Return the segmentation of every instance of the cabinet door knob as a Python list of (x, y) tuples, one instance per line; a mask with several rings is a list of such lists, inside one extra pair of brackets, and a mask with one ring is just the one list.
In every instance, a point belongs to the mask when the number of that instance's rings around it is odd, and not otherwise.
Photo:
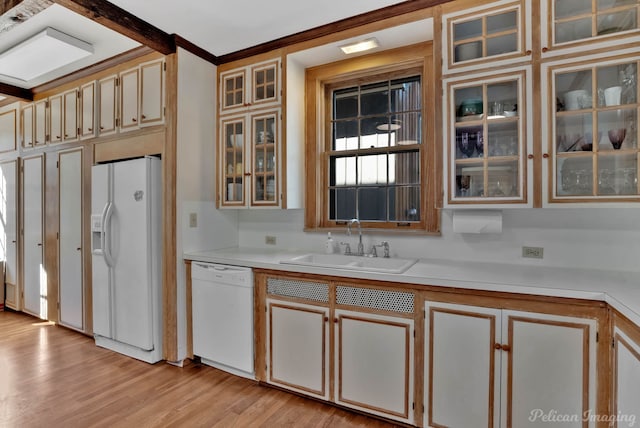
[(77, 251), (80, 251), (81, 249), (81, 247), (77, 247)]
[(328, 322), (329, 318), (328, 317), (324, 317), (324, 321), (327, 322)]
[(549, 159), (549, 155), (550, 154), (547, 153), (543, 154), (543, 158), (547, 159), (548, 157)]
[(89, 132), (92, 132), (93, 131), (92, 128), (87, 128), (88, 133)]
[(534, 159), (534, 155), (532, 154), (530, 154), (526, 157), (529, 159)]
[(42, 245), (42, 243), (38, 243), (37, 246), (41, 247)]
[(499, 343), (495, 343), (494, 345), (494, 349), (496, 350), (500, 350), (502, 349), (502, 345)]
[(338, 323), (338, 318), (334, 318), (334, 323)]
[(511, 349), (510, 346), (505, 344), (506, 345), (502, 345), (502, 350), (505, 352), (510, 352)]
[(547, 51), (549, 50), (548, 47), (543, 47), (542, 50), (543, 53), (549, 52)]
[(251, 176), (251, 173), (250, 172), (246, 172), (245, 171), (244, 176)]
[(143, 115), (141, 117), (143, 120), (147, 118), (145, 117), (147, 116)]
[(528, 56), (532, 54), (532, 51), (530, 50), (528, 50), (524, 53)]
[(136, 118), (132, 118), (132, 122), (137, 122), (137, 119)]

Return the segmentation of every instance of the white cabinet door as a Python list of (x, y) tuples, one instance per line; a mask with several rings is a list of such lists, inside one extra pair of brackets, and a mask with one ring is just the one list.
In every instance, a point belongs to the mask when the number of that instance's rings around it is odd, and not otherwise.
[(63, 110), (63, 106), (62, 95), (57, 95), (49, 98), (49, 133), (50, 137), (49, 139), (51, 143), (57, 143), (62, 142), (63, 130), (62, 126)]
[[(597, 323), (594, 319), (567, 317), (425, 301), (425, 426), (542, 427), (547, 426), (550, 412), (560, 415), (576, 415), (558, 426), (569, 427), (584, 427), (582, 417), (589, 409), (596, 409), (596, 345)], [(590, 421), (587, 426), (595, 426), (595, 422)]]
[(17, 241), (18, 237), (17, 217), (18, 213), (17, 206), (18, 200), (17, 195), (18, 189), (17, 185), (18, 181), (18, 160), (13, 160), (0, 163), (0, 172), (2, 176), (0, 184), (0, 198), (4, 203), (0, 205), (0, 220), (4, 226), (4, 233), (0, 235), (0, 251), (4, 252), (2, 259), (5, 260), (6, 302), (7, 307), (16, 310), (20, 310), (20, 300), (19, 289)]
[[(580, 415), (576, 419), (562, 424), (563, 427), (584, 427), (582, 416), (596, 408), (595, 395), (596, 378), (595, 374), (596, 350), (595, 341), (597, 326), (595, 320), (582, 319), (521, 312), (503, 311), (503, 343), (508, 343), (509, 374), (507, 378), (506, 391), (506, 426), (529, 427), (548, 427), (548, 422), (541, 417), (534, 418), (539, 408), (545, 413), (553, 411), (561, 415)], [(595, 426), (595, 422), (591, 421), (587, 426)]]
[(59, 153), (59, 273), (59, 320), (60, 324), (79, 330), (84, 330), (84, 309), (82, 235), (83, 220), (82, 215), (82, 148), (71, 151)]
[(34, 145), (42, 145), (46, 144), (47, 140), (47, 133), (46, 114), (47, 100), (42, 100), (35, 103), (34, 106), (35, 110), (34, 115), (34, 133), (35, 137)]
[(164, 104), (163, 100), (164, 82), (163, 74), (164, 68), (164, 61), (157, 61), (150, 63), (141, 65), (140, 69), (141, 77), (141, 95), (140, 112), (141, 110), (140, 121), (140, 125), (148, 125), (162, 122), (164, 115)]
[(95, 128), (94, 123), (96, 115), (95, 114), (95, 103), (96, 99), (95, 94), (95, 82), (91, 82), (80, 87), (80, 138), (83, 139), (95, 137)]
[(23, 310), (42, 319), (47, 319), (47, 289), (46, 276), (43, 264), (43, 163), (44, 157), (42, 155), (23, 159), (23, 177), (22, 186), (23, 210)]
[(123, 130), (135, 129), (138, 127), (139, 85), (139, 71), (137, 68), (132, 70), (127, 71), (120, 74), (120, 113), (120, 129)]
[(0, 114), (0, 152), (4, 152), (16, 150), (17, 146), (17, 123), (16, 110), (12, 109)]
[(467, 307), (427, 302), (425, 309), (425, 341), (426, 345), (425, 362), (425, 426), (470, 427), (474, 426), (493, 427), (500, 427), (500, 361), (501, 353), (495, 351), (494, 346), (500, 337), (501, 325), (501, 310), (487, 308)]
[(619, 415), (617, 423), (617, 427), (621, 428), (625, 427), (633, 427), (640, 416), (640, 343), (633, 340), (617, 327), (614, 330), (614, 363), (613, 404), (612, 415)]
[(78, 120), (77, 116), (78, 112), (78, 103), (79, 93), (77, 89), (74, 89), (63, 94), (63, 131), (64, 141), (72, 141), (78, 139)]
[(103, 79), (98, 82), (99, 94), (99, 130), (101, 136), (116, 132), (117, 103), (116, 99), (117, 95), (117, 76), (110, 76)]
[(328, 308), (324, 307), (299, 304), (267, 299), (267, 306), (267, 379), (269, 383), (279, 385), (295, 391), (325, 399), (329, 399), (328, 374), (329, 332), (328, 325)]
[(412, 423), (413, 419), (413, 350), (414, 346), (413, 327), (413, 320), (403, 318), (340, 310), (336, 310), (334, 320), (335, 326), (334, 333), (335, 349), (334, 353), (335, 391), (335, 399), (336, 403), (386, 417)]
[(34, 116), (34, 108), (33, 104), (29, 104), (22, 109), (22, 144), (24, 148), (33, 147), (34, 141), (34, 130), (33, 126)]

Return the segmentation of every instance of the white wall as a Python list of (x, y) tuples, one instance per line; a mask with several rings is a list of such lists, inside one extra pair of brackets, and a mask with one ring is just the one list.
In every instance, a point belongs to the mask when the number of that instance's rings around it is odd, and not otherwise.
[[(183, 49), (178, 49), (178, 113), (177, 186), (176, 193), (177, 215), (177, 282), (178, 294), (177, 298), (178, 318), (178, 361), (186, 359), (186, 285), (183, 252), (238, 246), (238, 229), (237, 212), (215, 210), (215, 172), (216, 158), (215, 154), (216, 92), (216, 67)], [(197, 227), (189, 227), (189, 218), (191, 213), (195, 213), (197, 218)]]
[[(387, 240), (390, 244), (392, 256), (401, 257), (438, 258), (508, 263), (640, 271), (640, 209), (588, 208), (564, 208), (560, 209), (526, 209), (504, 210), (502, 234), (457, 234), (452, 231), (452, 211), (442, 211), (442, 236), (412, 236), (372, 234), (366, 233), (363, 239), (367, 251), (373, 242)], [(324, 251), (325, 233), (303, 233), (304, 210), (284, 211), (244, 211), (239, 214), (239, 242), (241, 246), (274, 248), (265, 244), (265, 235), (276, 236), (277, 247), (300, 249), (320, 252)], [(542, 260), (521, 258), (522, 245), (544, 247), (544, 256)], [(347, 240), (354, 244), (357, 238), (333, 232), (334, 240), (338, 242)]]

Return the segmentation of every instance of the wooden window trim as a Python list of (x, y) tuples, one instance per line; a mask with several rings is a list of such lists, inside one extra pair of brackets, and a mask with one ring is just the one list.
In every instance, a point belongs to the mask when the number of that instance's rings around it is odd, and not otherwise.
[(327, 169), (321, 166), (325, 160), (323, 155), (328, 133), (325, 118), (329, 111), (325, 96), (326, 85), (334, 86), (338, 82), (351, 82), (371, 76), (419, 67), (422, 75), (422, 98), (423, 138), (420, 161), (423, 166), (421, 173), (421, 218), (419, 222), (411, 223), (407, 226), (401, 222), (363, 222), (362, 227), (366, 229), (403, 233), (440, 234), (440, 213), (438, 209), (438, 199), (441, 195), (441, 174), (442, 170), (435, 130), (436, 118), (436, 108), (435, 77), (432, 42), (428, 42), (345, 60), (307, 69), (305, 81), (307, 127), (305, 133), (305, 167), (307, 173), (305, 177), (305, 231), (344, 229), (342, 222), (328, 221), (328, 216), (323, 212), (327, 205), (324, 185), (327, 181)]

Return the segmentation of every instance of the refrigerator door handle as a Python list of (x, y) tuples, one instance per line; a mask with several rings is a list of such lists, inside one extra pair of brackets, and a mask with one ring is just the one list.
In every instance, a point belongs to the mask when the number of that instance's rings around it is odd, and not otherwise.
[(103, 214), (102, 231), (102, 249), (104, 258), (106, 263), (108, 267), (113, 267), (114, 265), (113, 259), (111, 251), (111, 243), (110, 239), (111, 233), (111, 219), (113, 211), (113, 202), (108, 202), (105, 208), (105, 213)]

